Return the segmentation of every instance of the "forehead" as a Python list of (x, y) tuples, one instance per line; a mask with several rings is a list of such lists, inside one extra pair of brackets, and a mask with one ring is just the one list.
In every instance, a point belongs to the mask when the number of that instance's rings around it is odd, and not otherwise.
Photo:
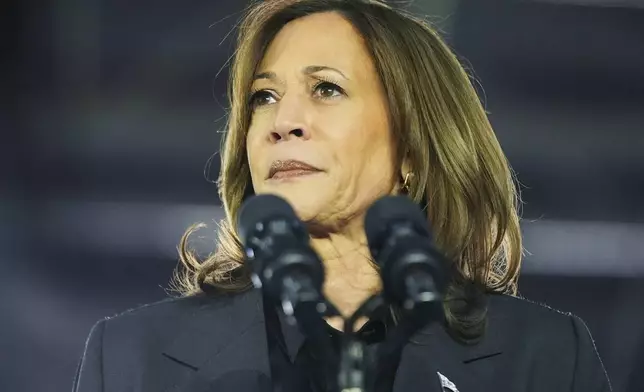
[(363, 69), (365, 65), (370, 64), (371, 59), (367, 51), (362, 38), (352, 24), (339, 14), (334, 12), (327, 12), (309, 15), (295, 20), (285, 25), (275, 37), (268, 47), (260, 65), (261, 70), (274, 70), (279, 72), (279, 68), (291, 65), (297, 66), (317, 64), (339, 68), (350, 72), (357, 69)]

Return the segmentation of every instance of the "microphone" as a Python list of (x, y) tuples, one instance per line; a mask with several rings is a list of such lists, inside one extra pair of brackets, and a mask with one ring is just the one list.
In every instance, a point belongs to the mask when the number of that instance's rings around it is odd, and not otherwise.
[[(257, 288), (261, 288), (272, 302), (281, 304), (283, 312), (290, 323), (296, 323), (301, 331), (311, 339), (312, 348), (326, 364), (329, 372), (334, 375), (337, 364), (337, 355), (326, 329), (326, 323), (322, 317), (327, 314), (339, 314), (336, 308), (323, 297), (322, 288), (324, 277), (324, 268), (322, 262), (310, 245), (308, 232), (289, 204), (278, 196), (265, 194), (250, 197), (243, 205), (238, 216), (238, 232), (241, 238), (247, 258), (251, 265), (253, 283)], [(330, 379), (330, 389), (335, 391), (337, 381)]]
[(295, 316), (297, 308), (304, 304), (312, 305), (322, 314), (326, 309), (322, 293), (324, 270), (322, 262), (310, 246), (308, 232), (291, 207), (284, 199), (274, 195), (265, 194), (250, 197), (243, 205), (238, 216), (238, 232), (241, 238), (247, 258), (251, 265), (253, 282), (256, 288), (263, 288), (269, 297), (277, 303), (281, 303), (284, 313), (290, 317)]
[(442, 297), (446, 288), (446, 276), (447, 264), (445, 259), (433, 244), (427, 218), (413, 201), (403, 196), (387, 196), (378, 200), (368, 209), (365, 219), (365, 230), (370, 251), (379, 267), (383, 285), (383, 294), (386, 300), (399, 306), (426, 321), (442, 316)]

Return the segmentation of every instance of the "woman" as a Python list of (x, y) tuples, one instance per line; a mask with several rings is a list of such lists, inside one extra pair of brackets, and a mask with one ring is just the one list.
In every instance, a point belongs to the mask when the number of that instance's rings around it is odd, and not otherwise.
[[(222, 155), (220, 191), (227, 219), (220, 227), (217, 252), (201, 263), (187, 247), (190, 230), (179, 247), (185, 268), (174, 281), (184, 297), (150, 305), (99, 322), (92, 330), (75, 384), (75, 391), (188, 391), (263, 390), (272, 384), (282, 391), (322, 391), (334, 383), (306, 338), (282, 318), (257, 290), (253, 290), (234, 223), (243, 200), (254, 194), (274, 193), (288, 200), (309, 230), (312, 244), (326, 268), (325, 295), (345, 316), (352, 314), (367, 297), (380, 290), (380, 281), (366, 245), (363, 223), (365, 211), (378, 197), (403, 193), (425, 208), (437, 242), (455, 269), (444, 303), (445, 321), (422, 330), (404, 347), (400, 360), (380, 370), (391, 373), (384, 391), (609, 391), (610, 385), (587, 328), (578, 318), (514, 297), (522, 252), (517, 210), (517, 196), (511, 171), (469, 79), (452, 52), (428, 25), (377, 0), (262, 1), (251, 7), (242, 22), (230, 82), (230, 117)], [(378, 345), (396, 322), (395, 314), (385, 314), (363, 324), (360, 334), (369, 345)], [(327, 319), (331, 335), (338, 339), (339, 319)]]

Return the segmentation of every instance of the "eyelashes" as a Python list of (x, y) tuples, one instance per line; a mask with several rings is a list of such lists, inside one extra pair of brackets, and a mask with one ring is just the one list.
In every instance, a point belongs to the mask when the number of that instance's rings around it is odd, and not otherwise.
[(259, 90), (251, 91), (250, 96), (248, 103), (248, 106), (253, 109), (259, 106), (264, 106), (269, 103), (262, 103), (260, 99), (275, 99), (272, 93), (269, 90), (261, 89)]
[[(323, 77), (317, 77), (318, 81), (311, 87), (311, 95), (315, 98), (321, 100), (327, 100), (336, 99), (346, 95), (346, 91), (333, 80)], [(277, 102), (277, 94), (275, 91), (267, 89), (253, 89), (250, 93), (248, 104), (251, 109), (272, 104)]]

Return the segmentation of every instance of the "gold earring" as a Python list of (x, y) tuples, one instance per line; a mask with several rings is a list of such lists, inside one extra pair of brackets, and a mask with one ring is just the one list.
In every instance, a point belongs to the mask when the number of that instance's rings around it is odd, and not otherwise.
[(411, 181), (412, 176), (413, 178), (413, 173), (411, 172), (409, 172), (405, 174), (404, 180), (401, 189), (403, 191), (406, 193), (409, 193), (410, 189)]

